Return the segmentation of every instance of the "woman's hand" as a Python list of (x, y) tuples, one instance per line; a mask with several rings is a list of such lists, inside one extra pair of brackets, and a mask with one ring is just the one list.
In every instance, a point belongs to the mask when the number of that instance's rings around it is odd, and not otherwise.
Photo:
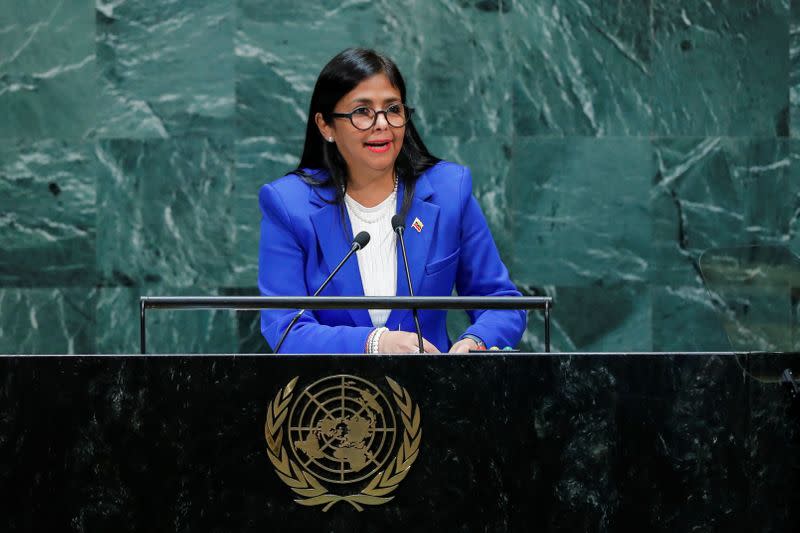
[(448, 353), (467, 353), (471, 350), (478, 348), (478, 345), (476, 341), (470, 338), (464, 338), (455, 343), (450, 349)]
[[(419, 353), (418, 338), (416, 333), (400, 331), (386, 331), (380, 336), (378, 349), (380, 353), (399, 354)], [(425, 353), (440, 353), (438, 349), (427, 340), (423, 338), (423, 348)]]

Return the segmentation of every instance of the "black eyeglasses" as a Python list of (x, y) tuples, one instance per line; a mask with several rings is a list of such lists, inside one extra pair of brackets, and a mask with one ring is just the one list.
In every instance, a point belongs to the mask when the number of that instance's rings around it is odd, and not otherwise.
[(378, 115), (382, 113), (390, 126), (397, 128), (404, 126), (409, 120), (415, 109), (400, 103), (389, 105), (385, 110), (377, 110), (364, 106), (356, 109), (349, 113), (330, 113), (333, 118), (345, 118), (349, 119), (355, 128), (361, 130), (367, 130), (373, 127), (377, 120)]

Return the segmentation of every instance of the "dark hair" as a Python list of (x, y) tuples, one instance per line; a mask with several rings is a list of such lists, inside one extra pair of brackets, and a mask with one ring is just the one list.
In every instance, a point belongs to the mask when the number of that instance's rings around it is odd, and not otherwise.
[[(313, 186), (332, 186), (335, 191), (335, 202), (342, 206), (347, 183), (347, 165), (334, 143), (325, 142), (315, 122), (315, 115), (319, 112), (327, 123), (332, 122), (332, 113), (337, 102), (361, 82), (377, 74), (385, 74), (392, 85), (400, 91), (402, 103), (406, 104), (406, 89), (404, 80), (396, 64), (389, 58), (371, 49), (349, 48), (338, 54), (325, 65), (316, 82), (310, 104), (303, 152), (298, 168), (292, 171)], [(431, 155), (414, 126), (413, 121), (409, 121), (406, 126), (402, 148), (396, 161), (397, 176), (404, 186), (404, 195), (401, 212), (404, 216), (408, 211), (413, 196), (416, 179), (425, 171), (437, 163), (439, 159)], [(315, 172), (309, 173), (304, 169), (325, 170), (329, 173), (330, 179), (322, 182), (314, 178)]]

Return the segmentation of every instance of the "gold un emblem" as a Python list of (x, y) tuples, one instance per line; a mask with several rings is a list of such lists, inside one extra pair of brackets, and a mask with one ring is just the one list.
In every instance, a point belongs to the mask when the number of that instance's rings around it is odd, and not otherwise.
[[(391, 495), (406, 476), (417, 457), (422, 436), (419, 407), (414, 405), (408, 391), (390, 378), (385, 378), (392, 392), (392, 401), (374, 384), (353, 375), (334, 375), (316, 381), (295, 395), (298, 377), (293, 378), (268, 405), (265, 429), (268, 456), (281, 480), (300, 497), (294, 501), (304, 506), (320, 506), (325, 512), (338, 502), (347, 502), (360, 512), (367, 505), (379, 505), (394, 499)], [(395, 406), (400, 415), (402, 430), (397, 430)]]

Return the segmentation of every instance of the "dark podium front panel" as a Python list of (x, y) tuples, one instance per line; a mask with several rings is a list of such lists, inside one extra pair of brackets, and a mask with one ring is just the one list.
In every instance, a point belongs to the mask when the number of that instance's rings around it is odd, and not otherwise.
[(471, 356), (160, 356), (0, 357), (0, 486), (0, 518), (4, 531), (437, 531), (790, 531), (800, 520), (800, 482), (797, 402), (777, 378), (786, 367), (800, 372), (800, 356), (788, 354), (490, 354)]

